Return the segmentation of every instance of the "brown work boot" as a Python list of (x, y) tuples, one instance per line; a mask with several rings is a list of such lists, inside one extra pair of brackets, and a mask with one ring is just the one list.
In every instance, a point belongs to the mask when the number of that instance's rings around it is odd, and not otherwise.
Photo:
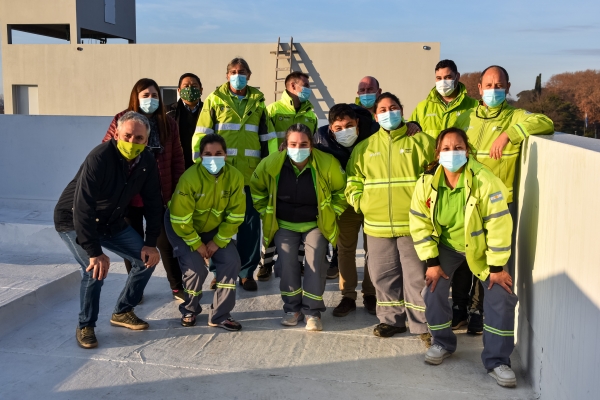
[(345, 317), (351, 312), (356, 310), (356, 301), (352, 299), (344, 296), (338, 306), (334, 308), (333, 312), (333, 316), (340, 317)]

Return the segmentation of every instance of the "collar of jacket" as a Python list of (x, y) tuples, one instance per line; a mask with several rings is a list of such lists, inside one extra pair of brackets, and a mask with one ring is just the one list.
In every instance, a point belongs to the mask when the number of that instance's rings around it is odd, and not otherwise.
[(380, 127), (379, 134), (383, 135), (387, 137), (389, 136), (394, 140), (406, 135), (407, 127), (406, 123), (402, 122), (401, 126), (394, 130), (388, 132), (382, 127)]
[[(476, 110), (476, 116), (481, 119), (483, 117), (493, 119), (501, 117), (508, 111), (515, 108), (512, 106), (505, 100), (499, 105), (495, 107), (489, 107), (484, 104), (483, 100), (478, 100), (479, 104)], [(490, 115), (494, 117), (495, 118), (491, 118)]]
[(297, 112), (295, 110), (294, 101), (294, 97), (299, 100), (296, 95), (292, 95), (286, 89), (282, 94), (281, 98), (279, 101), (288, 109), (295, 112), (295, 113), (306, 112), (311, 111), (313, 108), (311, 101), (300, 102), (300, 107)]
[[(288, 158), (286, 149), (283, 150), (272, 154), (267, 157), (264, 161), (266, 164), (266, 169), (269, 175), (276, 178), (279, 174), (287, 157)], [(324, 157), (326, 155), (332, 157), (326, 153), (319, 150), (313, 147), (309, 159), (309, 163), (312, 169), (320, 176), (319, 166), (325, 168), (329, 168)]]
[[(466, 194), (467, 199), (470, 195), (473, 181), (473, 177), (483, 168), (483, 165), (470, 155), (468, 161), (464, 170), (464, 185), (467, 191)], [(438, 166), (433, 174), (432, 173), (433, 177), (431, 182), (431, 186), (434, 191), (438, 192), (439, 183), (443, 173), (443, 168), (440, 164)]]
[[(263, 93), (259, 90), (251, 86), (247, 86), (247, 91), (246, 95), (247, 101), (246, 110), (245, 108), (244, 116), (246, 116), (248, 111), (254, 109), (259, 103), (264, 102), (264, 97)], [(218, 97), (228, 105), (235, 111), (235, 107), (232, 101), (230, 91), (229, 82), (225, 82), (224, 84), (219, 87), (215, 90), (214, 95)]]
[(449, 103), (445, 103), (442, 99), (440, 95), (435, 86), (433, 88), (430, 92), (427, 99), (429, 101), (436, 102), (441, 104), (445, 106), (452, 104), (453, 107), (460, 104), (464, 99), (467, 95), (466, 86), (461, 82), (459, 82), (459, 92), (457, 96), (454, 100)]

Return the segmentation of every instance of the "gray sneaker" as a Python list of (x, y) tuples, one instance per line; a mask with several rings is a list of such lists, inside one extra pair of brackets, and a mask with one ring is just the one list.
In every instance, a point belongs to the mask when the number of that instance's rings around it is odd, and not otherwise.
[(306, 327), (304, 328), (308, 331), (322, 331), (323, 329), (323, 325), (321, 319), (321, 318), (314, 316), (307, 316)]
[(493, 377), (500, 386), (507, 387), (516, 387), (516, 377), (512, 369), (507, 365), (501, 365), (489, 371), (488, 374)]
[(442, 363), (445, 358), (449, 357), (452, 353), (446, 350), (441, 346), (437, 344), (433, 344), (427, 351), (425, 357), (425, 362), (432, 365), (438, 365)]
[(285, 326), (295, 326), (299, 323), (298, 322), (303, 320), (305, 315), (301, 312), (289, 312), (285, 314), (285, 315), (281, 320), (281, 324)]

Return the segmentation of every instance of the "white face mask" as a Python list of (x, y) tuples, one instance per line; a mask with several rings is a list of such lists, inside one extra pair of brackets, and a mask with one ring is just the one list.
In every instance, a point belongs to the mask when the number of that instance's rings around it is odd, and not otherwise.
[(436, 88), (438, 92), (440, 95), (445, 97), (451, 95), (452, 93), (455, 89), (455, 80), (441, 80), (436, 82)]
[(345, 147), (351, 147), (356, 141), (358, 137), (356, 131), (356, 127), (351, 127), (334, 133), (336, 141), (341, 145)]

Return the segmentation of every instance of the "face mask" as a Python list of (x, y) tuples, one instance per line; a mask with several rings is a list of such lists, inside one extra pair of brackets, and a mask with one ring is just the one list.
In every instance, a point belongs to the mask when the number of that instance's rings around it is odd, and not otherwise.
[(385, 129), (389, 131), (394, 130), (399, 126), (402, 121), (402, 116), (400, 110), (392, 110), (394, 111), (389, 111), (381, 114), (377, 114), (378, 120), (379, 125)]
[(306, 87), (302, 87), (302, 89), (297, 95), (300, 101), (300, 102), (304, 102), (308, 100), (311, 97), (312, 91), (311, 89)]
[(123, 156), (125, 158), (130, 161), (136, 158), (145, 148), (147, 144), (139, 144), (118, 140), (117, 143), (117, 147), (119, 151)]
[(181, 89), (179, 94), (181, 99), (182, 99), (189, 102), (194, 102), (200, 99), (201, 95), (200, 89), (192, 86), (190, 87), (185, 87)]
[(461, 167), (467, 163), (466, 151), (461, 150), (456, 151), (444, 151), (440, 152), (439, 163), (446, 169), (452, 172), (458, 171)]
[(236, 90), (241, 90), (245, 88), (247, 84), (247, 77), (244, 75), (235, 74), (237, 75), (231, 75), (230, 78), (230, 85)]
[(450, 95), (454, 92), (455, 86), (455, 80), (441, 80), (436, 82), (436, 88), (437, 90), (440, 95), (445, 97)]
[(358, 137), (356, 131), (356, 127), (352, 127), (334, 133), (336, 141), (341, 145), (345, 147), (351, 147), (356, 141)]
[(225, 164), (225, 156), (203, 156), (201, 164), (206, 168), (208, 172), (214, 175), (220, 172)]
[(374, 93), (369, 93), (367, 94), (363, 94), (359, 95), (359, 100), (362, 106), (369, 108), (373, 107), (374, 104), (376, 100), (376, 94)]
[(482, 99), (488, 107), (495, 107), (503, 103), (506, 97), (506, 89), (485, 89), (483, 93)]
[(291, 160), (297, 163), (300, 163), (304, 161), (309, 157), (311, 153), (311, 149), (309, 148), (287, 148), (287, 153)]
[(154, 98), (144, 98), (139, 100), (140, 104), (140, 108), (143, 112), (147, 114), (151, 114), (155, 112), (158, 109), (159, 105), (159, 100)]

